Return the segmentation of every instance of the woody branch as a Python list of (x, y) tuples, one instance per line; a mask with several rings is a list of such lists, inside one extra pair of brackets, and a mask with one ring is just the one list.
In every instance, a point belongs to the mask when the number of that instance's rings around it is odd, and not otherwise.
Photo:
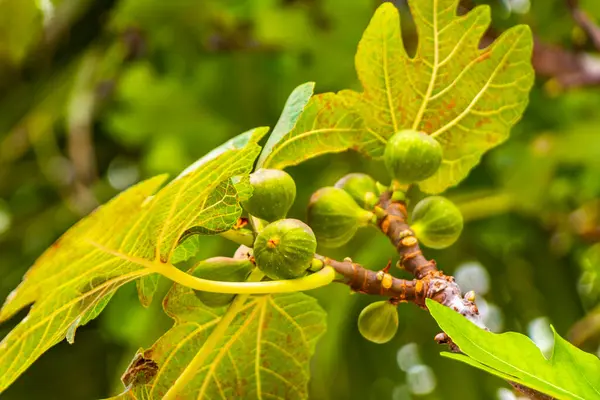
[[(448, 276), (438, 269), (434, 260), (428, 260), (424, 257), (419, 244), (407, 221), (407, 212), (406, 203), (402, 201), (393, 201), (391, 193), (383, 193), (377, 206), (383, 210), (378, 222), (379, 228), (390, 240), (397, 250), (399, 258), (398, 266), (406, 270), (415, 276), (415, 280), (406, 280), (393, 277), (387, 273), (390, 265), (380, 271), (373, 271), (365, 268), (349, 259), (340, 262), (320, 255), (314, 256), (325, 264), (332, 267), (342, 278), (337, 281), (348, 285), (353, 290), (360, 293), (380, 295), (390, 297), (392, 302), (412, 302), (425, 309), (425, 299), (430, 298), (457, 311), (483, 329), (487, 329), (482, 321), (475, 303), (474, 293), (470, 292), (463, 296), (460, 288), (452, 276)], [(522, 385), (508, 381), (513, 387), (533, 400), (552, 400), (552, 398)], [(460, 353), (460, 350), (445, 333), (439, 333), (434, 339), (439, 343), (448, 345), (451, 351)]]
[(412, 302), (425, 309), (425, 299), (429, 298), (455, 310), (460, 313), (480, 327), (485, 328), (475, 304), (474, 294), (470, 292), (463, 296), (460, 288), (452, 276), (447, 276), (437, 269), (435, 261), (426, 259), (421, 251), (419, 243), (407, 222), (407, 213), (406, 204), (401, 201), (392, 201), (392, 193), (386, 192), (381, 197), (378, 205), (381, 209), (378, 225), (380, 229), (390, 240), (397, 250), (400, 257), (399, 265), (417, 278), (413, 280), (406, 280), (393, 277), (387, 273), (389, 266), (380, 271), (369, 270), (347, 259), (343, 262), (337, 261), (318, 255), (316, 257), (336, 270), (343, 278), (338, 280), (348, 285), (356, 292), (386, 296), (390, 297), (392, 302)]

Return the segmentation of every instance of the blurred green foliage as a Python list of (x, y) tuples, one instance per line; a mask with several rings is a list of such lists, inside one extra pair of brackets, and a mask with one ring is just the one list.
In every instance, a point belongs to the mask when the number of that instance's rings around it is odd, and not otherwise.
[[(164, 171), (172, 176), (228, 138), (255, 126), (274, 125), (290, 91), (303, 82), (315, 80), (317, 93), (358, 87), (353, 60), (359, 38), (379, 0), (93, 0), (4, 0), (0, 4), (0, 298), (6, 298), (38, 255), (74, 222), (134, 182)], [(491, 282), (485, 301), (500, 308), (504, 329), (528, 333), (529, 322), (544, 315), (564, 337), (572, 330), (573, 342), (594, 353), (600, 340), (600, 249), (596, 243), (600, 241), (600, 90), (593, 88), (558, 93), (546, 80), (539, 78), (524, 118), (506, 143), (490, 153), (460, 186), (447, 193), (463, 207), (467, 223), (458, 243), (445, 251), (427, 251), (447, 273), (453, 273), (462, 263), (477, 261), (487, 269)], [(439, 329), (426, 313), (409, 305), (400, 305), (400, 334), (388, 344), (376, 345), (361, 338), (355, 323), (361, 308), (375, 299), (349, 294), (348, 287), (334, 285), (312, 293), (328, 312), (328, 329), (312, 362), (311, 399), (493, 399), (504, 381), (438, 356), (441, 349), (431, 340)], [(63, 343), (50, 350), (3, 395), (6, 400), (32, 398), (85, 399), (106, 397), (121, 390), (119, 377), (138, 348), (150, 346), (171, 324), (156, 300), (148, 310), (140, 306), (133, 284), (119, 291), (100, 318), (79, 330), (74, 346)], [(514, 7), (528, 1), (489, 1), (496, 31), (521, 22), (528, 23), (539, 39), (568, 48), (591, 50), (591, 44), (571, 19), (562, 0), (533, 1), (528, 10)], [(290, 216), (303, 219), (310, 193), (350, 172), (366, 172), (385, 182), (384, 164), (347, 153), (318, 158), (288, 170), (297, 181), (298, 195)], [(367, 230), (342, 249), (318, 251), (340, 259), (346, 256), (378, 270), (395, 254), (387, 239)], [(414, 395), (417, 378), (399, 367), (395, 353), (408, 343), (416, 343), (422, 363), (430, 367), (437, 382), (429, 394)], [(205, 239), (199, 259), (232, 254), (236, 246), (218, 237)], [(409, 50), (415, 48), (416, 36), (411, 22), (402, 25)], [(580, 2), (593, 18), (600, 19), (600, 6), (596, 0)], [(0, 338), (24, 315), (24, 311), (0, 328)], [(406, 20), (411, 19), (404, 1), (395, 1)], [(162, 280), (162, 294), (170, 285)]]

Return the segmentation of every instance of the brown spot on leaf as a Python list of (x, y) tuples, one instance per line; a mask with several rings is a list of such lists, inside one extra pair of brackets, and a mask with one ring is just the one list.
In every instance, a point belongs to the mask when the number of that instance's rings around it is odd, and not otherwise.
[(122, 375), (121, 380), (126, 387), (133, 385), (137, 385), (149, 383), (154, 378), (158, 372), (159, 368), (157, 363), (143, 354), (137, 353), (124, 374)]
[(490, 118), (486, 117), (485, 117), (481, 119), (474, 125), (478, 128), (486, 124), (488, 124), (492, 122)]

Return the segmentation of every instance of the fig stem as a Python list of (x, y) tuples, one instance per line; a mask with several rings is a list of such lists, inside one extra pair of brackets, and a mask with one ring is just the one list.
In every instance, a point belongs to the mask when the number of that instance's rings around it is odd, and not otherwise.
[(368, 210), (372, 210), (375, 205), (377, 204), (378, 200), (378, 196), (373, 192), (367, 192), (364, 197), (364, 202), (365, 206), (364, 208)]
[(387, 191), (388, 189), (388, 187), (379, 182), (376, 182), (376, 186), (378, 193), (376, 193), (378, 196)]
[(268, 223), (265, 221), (261, 219), (251, 215), (250, 220), (251, 224), (255, 233), (260, 233)]
[(406, 200), (406, 194), (405, 192), (401, 190), (397, 190), (397, 191), (392, 192), (391, 200), (395, 202), (405, 202)]
[(331, 267), (325, 267), (319, 271), (310, 275), (298, 278), (285, 280), (254, 282), (240, 282), (216, 281), (199, 278), (182, 271), (170, 264), (159, 263), (155, 263), (153, 270), (175, 282), (195, 290), (214, 293), (239, 294), (257, 294), (286, 293), (310, 290), (330, 284), (336, 278), (335, 270)]
[[(390, 190), (390, 191), (395, 192), (399, 191), (406, 192), (410, 189), (410, 184), (404, 184), (395, 179), (391, 181)], [(384, 194), (386, 192), (384, 192), (380, 194)]]
[(219, 235), (229, 240), (239, 244), (244, 245), (248, 247), (252, 247), (254, 242), (254, 235), (252, 231), (248, 229), (243, 228), (237, 230), (233, 229), (220, 233)]

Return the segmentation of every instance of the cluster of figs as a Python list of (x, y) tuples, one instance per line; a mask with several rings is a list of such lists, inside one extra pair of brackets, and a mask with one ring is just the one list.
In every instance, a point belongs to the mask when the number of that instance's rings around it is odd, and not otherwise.
[[(389, 139), (384, 155), (385, 165), (392, 179), (392, 186), (384, 186), (368, 175), (360, 173), (352, 173), (343, 177), (332, 186), (319, 189), (311, 196), (308, 206), (307, 223), (286, 217), (296, 197), (296, 187), (293, 179), (286, 171), (271, 169), (258, 169), (249, 176), (254, 194), (241, 204), (249, 215), (262, 221), (263, 228), (257, 232), (252, 249), (242, 246), (244, 251), (253, 257), (216, 257), (201, 262), (193, 269), (194, 275), (206, 279), (225, 281), (244, 281), (256, 265), (270, 279), (276, 280), (297, 278), (322, 268), (323, 263), (314, 258), (317, 246), (340, 247), (349, 242), (360, 228), (377, 224), (380, 214), (376, 210), (380, 195), (394, 187), (405, 187), (428, 178), (436, 172), (442, 162), (442, 150), (439, 142), (424, 133), (405, 129), (397, 133)], [(452, 202), (442, 196), (429, 196), (418, 202), (412, 210), (410, 225), (415, 235), (424, 246), (437, 249), (448, 247), (456, 241), (462, 230), (463, 222), (461, 213)], [(359, 330), (364, 337), (376, 343), (383, 343), (392, 339), (398, 329), (398, 318), (396, 306), (388, 300), (369, 304), (359, 316)], [(230, 303), (235, 295), (201, 292), (195, 293), (206, 306), (221, 307)]]

